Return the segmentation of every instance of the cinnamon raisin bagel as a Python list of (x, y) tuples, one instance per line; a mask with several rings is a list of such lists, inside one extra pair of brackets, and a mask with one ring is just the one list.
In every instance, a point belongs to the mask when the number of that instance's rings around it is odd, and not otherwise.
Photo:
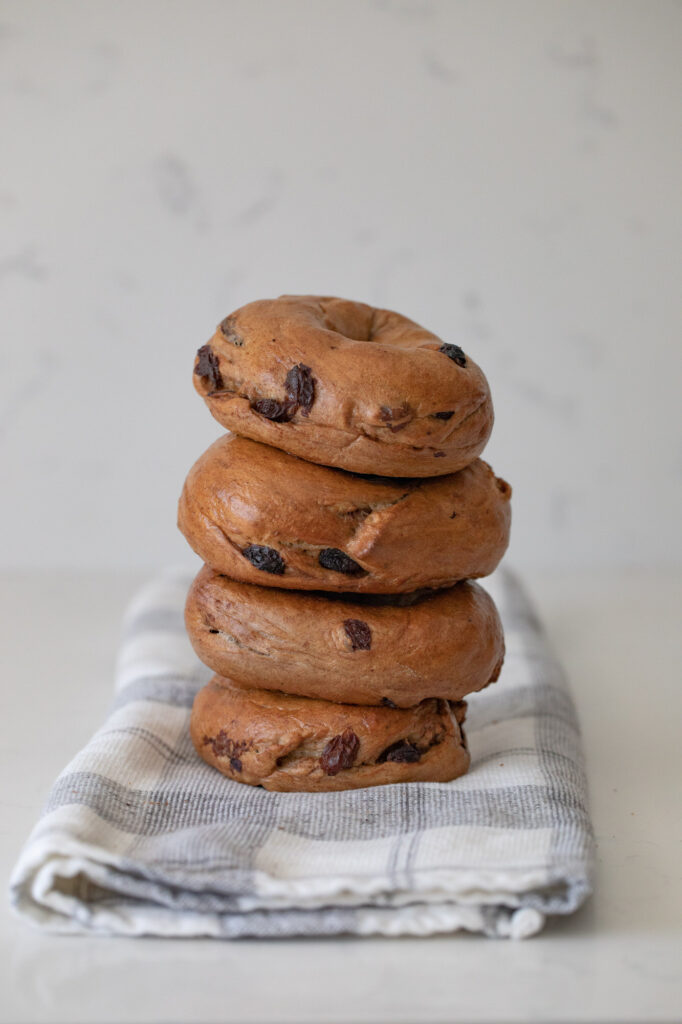
[(228, 679), (216, 677), (195, 696), (190, 728), (193, 744), (201, 757), (231, 779), (277, 791), (336, 791), (393, 783), (415, 781), (449, 781), (467, 772), (470, 760), (461, 726), (465, 716), (465, 704), (449, 705), (446, 701), (428, 700), (408, 711), (376, 707), (357, 707), (279, 694), (259, 689), (246, 691), (234, 687)]
[(208, 565), (239, 580), (280, 588), (392, 593), (447, 586), (461, 579), (485, 576), (497, 566), (509, 542), (511, 487), (496, 476), (487, 464), (479, 459), (456, 474), (425, 480), (364, 477), (309, 463), (264, 445), (227, 434), (214, 443), (190, 470), (179, 504), (179, 526), (192, 547)]
[(418, 477), (445, 475), (467, 466), (482, 452), (493, 426), (493, 410), (487, 381), (481, 370), (458, 345), (448, 343), (398, 313), (347, 300), (313, 296), (284, 296), (250, 303), (223, 319), (209, 343), (199, 348), (194, 367), (194, 384), (216, 419), (233, 432), (287, 451), (309, 461), (361, 473)]
[(237, 582), (204, 566), (191, 586), (186, 603), (186, 628), (199, 659), (220, 675), (229, 676), (235, 685), (267, 689), (350, 704), (413, 707), (430, 696), (455, 701), (497, 680), (504, 656), (503, 632), (497, 610), (488, 593), (475, 583), (463, 582), (445, 590), (392, 597), (368, 595), (340, 595), (275, 590)]

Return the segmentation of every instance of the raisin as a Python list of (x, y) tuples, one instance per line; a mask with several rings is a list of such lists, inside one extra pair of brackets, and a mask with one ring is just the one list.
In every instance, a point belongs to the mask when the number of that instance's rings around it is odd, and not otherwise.
[(278, 551), (267, 546), (259, 545), (250, 545), (242, 551), (243, 556), (247, 558), (257, 569), (273, 574), (280, 575), (284, 574), (285, 570), (285, 563)]
[(351, 575), (355, 575), (364, 574), (365, 570), (356, 562), (345, 553), (339, 549), (333, 548), (325, 548), (320, 551), (318, 558), (319, 563), (323, 568)]
[(193, 373), (199, 376), (208, 378), (214, 390), (223, 388), (223, 381), (219, 366), (219, 359), (212, 350), (210, 345), (206, 344), (198, 349), (197, 354), (198, 360)]
[(386, 697), (381, 697), (381, 705), (387, 707), (394, 709), (398, 707), (390, 698)]
[(218, 634), (219, 632), (219, 630), (214, 628), (210, 628), (209, 631), (212, 634)]
[(268, 419), (275, 422), (289, 422), (295, 412), (295, 407), (289, 402), (281, 402), (277, 400), (268, 398), (259, 399), (251, 403), (251, 408), (256, 412)]
[(460, 346), (452, 344), (444, 343), (439, 349), (440, 352), (445, 354), (459, 366), (464, 367), (467, 365), (467, 360), (465, 354)]
[(454, 411), (443, 411), (441, 412), (437, 412), (432, 414), (433, 418), (443, 420), (447, 420), (451, 419), (454, 414)]
[(388, 747), (381, 753), (377, 759), (377, 763), (383, 763), (387, 761), (397, 763), (414, 763), (420, 760), (421, 754), (418, 748), (407, 740), (403, 739), (394, 743)]
[(287, 374), (285, 381), (287, 395), (291, 403), (300, 408), (304, 416), (308, 416), (315, 397), (315, 384), (310, 367), (304, 364), (296, 364)]
[(381, 421), (389, 423), (398, 420), (404, 419), (410, 415), (410, 411), (409, 407), (405, 402), (401, 406), (393, 408), (385, 406), (381, 406), (379, 414)]
[(333, 776), (345, 769), (352, 767), (360, 745), (359, 739), (351, 728), (347, 728), (343, 733), (332, 738), (325, 747), (320, 759), (320, 766), (327, 775)]
[(352, 651), (361, 650), (370, 650), (372, 641), (371, 629), (365, 621), (357, 619), (347, 619), (343, 621), (346, 634), (351, 641)]
[(224, 730), (221, 730), (216, 737), (205, 739), (204, 743), (210, 743), (214, 753), (217, 756), (222, 756), (231, 755), (234, 743), (232, 739), (228, 736)]
[(230, 761), (230, 765), (233, 770), (237, 772), (242, 772), (242, 763), (240, 755), (252, 746), (251, 741), (233, 741), (222, 729), (215, 738), (204, 736), (203, 743), (211, 746), (216, 757), (228, 757)]
[(234, 326), (235, 322), (235, 316), (231, 315), (223, 319), (223, 320), (220, 324), (220, 331), (227, 340), (238, 347), (242, 347), (244, 343), (243, 337), (236, 331)]
[(446, 456), (446, 452), (444, 451), (435, 451), (434, 453), (434, 457), (444, 457)]

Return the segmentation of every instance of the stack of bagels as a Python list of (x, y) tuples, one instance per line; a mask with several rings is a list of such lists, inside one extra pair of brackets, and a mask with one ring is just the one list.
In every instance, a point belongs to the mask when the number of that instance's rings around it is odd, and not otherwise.
[(487, 380), (469, 355), (397, 313), (346, 300), (311, 296), (287, 296), (248, 304), (223, 320), (210, 342), (197, 351), (193, 382), (215, 418), (228, 430), (190, 469), (179, 504), (179, 527), (204, 564), (191, 587), (186, 604), (186, 629), (199, 658), (217, 674), (196, 696), (191, 719), (191, 737), (200, 756), (231, 779), (280, 791), (326, 791), (410, 781), (448, 781), (467, 772), (469, 756), (463, 730), (466, 696), (498, 679), (504, 655), (503, 631), (492, 598), (473, 579), (493, 572), (509, 542), (511, 488), (478, 458), (492, 430), (493, 412)]

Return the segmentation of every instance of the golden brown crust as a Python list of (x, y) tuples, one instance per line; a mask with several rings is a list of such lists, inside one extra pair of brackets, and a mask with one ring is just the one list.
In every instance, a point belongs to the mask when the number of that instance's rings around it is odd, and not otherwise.
[[(195, 362), (194, 384), (216, 419), (229, 430), (315, 462), (356, 472), (398, 476), (423, 477), (452, 473), (471, 463), (482, 452), (493, 426), (493, 411), (487, 379), (471, 358), (400, 314), (337, 298), (313, 296), (283, 296), (277, 299), (252, 302), (226, 317)], [(299, 372), (298, 383), (287, 375)], [(263, 408), (262, 401), (276, 403)]]
[(470, 758), (460, 726), (465, 717), (465, 705), (429, 700), (409, 710), (343, 705), (256, 690), (245, 691), (234, 687), (228, 679), (216, 677), (195, 696), (190, 728), (193, 744), (201, 757), (231, 779), (277, 791), (336, 791), (399, 782), (418, 781), (445, 782), (466, 773)]
[[(508, 545), (511, 513), (509, 485), (495, 476), (488, 464), (479, 459), (456, 474), (425, 480), (364, 477), (309, 463), (265, 445), (227, 434), (214, 443), (190, 469), (179, 503), (178, 524), (194, 551), (211, 567), (242, 581), (288, 589), (317, 589), (350, 592), (393, 593), (448, 586), (462, 579), (485, 576), (495, 569)], [(348, 574), (321, 566), (320, 552), (331, 549), (343, 552), (357, 564), (359, 572)], [(280, 556), (284, 571), (274, 572), (255, 566), (246, 555), (254, 546), (270, 548)]]
[(204, 566), (191, 586), (186, 603), (186, 629), (199, 658), (218, 674), (230, 677), (236, 684), (350, 704), (379, 705), (385, 699), (404, 709), (432, 697), (456, 701), (497, 679), (505, 652), (501, 623), (493, 601), (483, 588), (469, 581), (419, 598), (397, 598), (398, 605), (381, 598), (327, 595), (318, 593), (285, 591), (239, 583)]

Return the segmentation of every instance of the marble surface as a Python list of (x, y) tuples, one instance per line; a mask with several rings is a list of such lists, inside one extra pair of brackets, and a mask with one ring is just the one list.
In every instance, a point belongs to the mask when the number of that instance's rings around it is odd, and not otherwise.
[[(680, 973), (681, 919), (679, 781), (682, 769), (678, 731), (682, 712), (679, 666), (682, 653), (678, 617), (682, 588), (679, 572), (531, 573), (529, 583), (572, 682), (583, 729), (599, 855), (595, 897), (570, 919), (553, 921), (540, 937), (518, 943), (461, 935), (421, 940), (242, 941), (234, 942), (58, 938), (42, 934), (12, 917), (5, 903), (0, 908), (0, 1018), (3, 1024), (102, 1024), (203, 1021), (252, 1024), (496, 1022), (673, 1022), (682, 1016)], [(3, 836), (0, 873), (6, 878), (53, 779), (100, 722), (109, 701), (120, 614), (140, 578), (127, 573), (16, 572), (0, 576), (0, 626), (3, 682), (0, 715), (0, 810)]]
[(550, 567), (680, 561), (682, 454), (676, 425), (682, 366), (679, 326), (680, 177), (679, 98), (682, 85), (682, 6), (670, 0), (485, 0), (143, 0), (4, 0), (0, 17), (0, 116), (4, 146), (0, 192), (0, 455), (4, 491), (0, 566), (138, 568), (182, 559), (185, 548), (174, 527), (174, 508), (184, 475), (218, 431), (190, 386), (191, 356), (227, 312), (250, 299), (287, 292), (340, 294), (399, 309), (469, 351), (490, 376), (498, 422), (486, 456), (515, 487), (513, 554), (519, 564)]

